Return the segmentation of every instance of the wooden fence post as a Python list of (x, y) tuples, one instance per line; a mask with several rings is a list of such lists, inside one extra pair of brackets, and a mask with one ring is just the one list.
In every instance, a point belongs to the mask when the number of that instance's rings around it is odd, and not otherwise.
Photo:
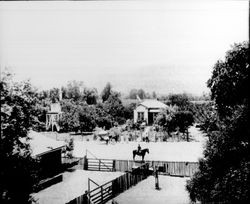
[(86, 156), (84, 156), (84, 160), (83, 161), (84, 163), (83, 168), (84, 170), (88, 170), (88, 160)]
[(101, 200), (102, 202), (100, 203), (103, 203), (103, 186), (101, 186)]
[(116, 171), (116, 160), (113, 160), (113, 171)]

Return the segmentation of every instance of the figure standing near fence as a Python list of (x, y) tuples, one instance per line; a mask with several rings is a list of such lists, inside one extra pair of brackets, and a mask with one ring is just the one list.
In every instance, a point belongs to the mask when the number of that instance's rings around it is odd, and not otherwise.
[(155, 189), (157, 190), (161, 189), (159, 187), (159, 182), (158, 171), (158, 167), (155, 167)]

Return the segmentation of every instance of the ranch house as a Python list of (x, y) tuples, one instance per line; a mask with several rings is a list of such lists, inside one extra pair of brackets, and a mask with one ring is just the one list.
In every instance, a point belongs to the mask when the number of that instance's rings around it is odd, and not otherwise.
[(140, 121), (144, 121), (148, 124), (146, 125), (152, 125), (156, 117), (161, 110), (162, 109), (164, 109), (168, 107), (167, 105), (157, 100), (153, 100), (154, 99), (150, 100), (145, 100), (137, 105), (136, 109), (134, 111), (134, 121), (135, 123)]

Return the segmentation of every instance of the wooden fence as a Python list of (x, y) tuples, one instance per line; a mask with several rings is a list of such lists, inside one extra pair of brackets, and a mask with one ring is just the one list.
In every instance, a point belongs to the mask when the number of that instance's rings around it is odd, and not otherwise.
[(86, 159), (88, 160), (84, 160), (86, 161), (86, 166), (84, 167), (88, 170), (97, 171), (115, 171), (115, 160), (109, 160), (93, 159)]
[[(155, 167), (158, 167), (159, 169), (160, 174), (164, 174), (174, 176), (185, 176), (189, 177), (193, 175), (198, 169), (198, 162), (189, 162), (163, 161), (145, 161), (148, 162), (151, 167), (155, 169)], [(132, 160), (115, 160), (115, 170), (118, 171), (130, 171), (132, 168), (134, 164), (134, 161)]]
[(150, 172), (149, 169), (149, 165), (150, 164), (146, 163), (131, 171), (132, 172), (127, 172), (127, 173), (96, 188), (74, 199), (67, 203), (68, 204), (100, 204), (104, 203), (113, 198), (119, 194), (130, 188), (132, 186), (145, 179), (149, 176)]
[[(187, 162), (165, 161), (145, 161), (150, 164), (148, 165), (153, 168), (158, 167), (160, 175), (161, 174), (162, 174), (174, 176), (185, 176), (189, 177), (193, 175), (198, 169), (198, 162)], [(135, 161), (131, 160), (120, 160), (98, 159), (90, 159), (85, 157), (84, 160), (81, 161), (84, 166), (81, 167), (86, 170), (107, 171), (119, 171), (124, 172), (131, 171), (134, 165), (135, 165)]]

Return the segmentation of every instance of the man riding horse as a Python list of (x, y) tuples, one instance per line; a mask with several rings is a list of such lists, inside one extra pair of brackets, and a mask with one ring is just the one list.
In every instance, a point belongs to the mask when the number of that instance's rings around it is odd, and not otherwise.
[(142, 157), (142, 161), (144, 161), (145, 154), (148, 153), (149, 153), (149, 149), (148, 148), (144, 149), (141, 149), (141, 147), (139, 144), (137, 150), (134, 150), (133, 153), (133, 160), (134, 160), (136, 155), (141, 156)]

